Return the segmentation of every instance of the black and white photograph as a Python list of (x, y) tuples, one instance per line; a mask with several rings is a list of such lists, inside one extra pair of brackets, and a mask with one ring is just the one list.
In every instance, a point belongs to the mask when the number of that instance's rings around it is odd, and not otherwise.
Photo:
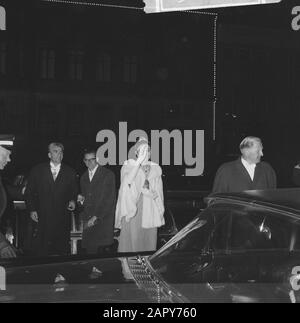
[(0, 0), (0, 303), (103, 303), (98, 310), (98, 319), (130, 319), (183, 318), (200, 319), (200, 303), (300, 303), (300, 4), (299, 0)]

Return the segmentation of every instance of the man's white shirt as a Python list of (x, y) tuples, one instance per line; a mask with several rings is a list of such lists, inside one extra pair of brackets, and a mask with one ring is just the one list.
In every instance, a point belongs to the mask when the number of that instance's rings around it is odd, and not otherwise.
[(249, 174), (250, 177), (253, 182), (255, 171), (256, 165), (255, 163), (253, 164), (248, 163), (247, 161), (242, 158), (241, 157), (241, 161), (244, 166)]
[(88, 170), (89, 174), (89, 178), (90, 182), (91, 182), (93, 178), (95, 173), (97, 170), (99, 166), (98, 164), (92, 171)]
[(61, 164), (58, 164), (56, 167), (51, 161), (50, 163), (51, 171), (54, 179), (54, 181), (57, 177), (61, 168)]

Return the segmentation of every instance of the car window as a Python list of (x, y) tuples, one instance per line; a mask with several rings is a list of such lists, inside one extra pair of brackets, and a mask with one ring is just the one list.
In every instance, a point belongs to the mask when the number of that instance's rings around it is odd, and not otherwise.
[(231, 223), (231, 210), (227, 209), (223, 210), (216, 210), (212, 211), (212, 216), (213, 214), (215, 224), (210, 237), (210, 248), (214, 251), (224, 251), (228, 249), (228, 241), (230, 233)]
[(278, 213), (260, 209), (250, 208), (245, 208), (247, 209), (233, 211), (232, 216), (232, 221), (230, 243), (230, 248), (234, 250), (239, 249), (243, 249), (247, 250), (252, 249), (287, 249), (290, 247), (291, 237), (291, 224), (288, 218)]

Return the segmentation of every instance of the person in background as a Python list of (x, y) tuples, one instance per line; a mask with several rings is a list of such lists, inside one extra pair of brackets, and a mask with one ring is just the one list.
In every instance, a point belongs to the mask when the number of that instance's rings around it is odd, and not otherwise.
[(37, 256), (58, 255), (70, 254), (70, 239), (71, 217), (70, 211), (74, 211), (78, 192), (78, 188), (75, 171), (70, 167), (62, 163), (64, 150), (64, 146), (60, 143), (53, 142), (48, 145), (48, 156), (50, 162), (43, 163), (36, 166), (32, 169), (28, 179), (25, 195), (26, 205), (32, 219), (37, 225), (35, 246), (33, 251)]
[(81, 218), (83, 222), (82, 248), (86, 253), (93, 254), (97, 253), (99, 254), (111, 251), (114, 239), (114, 219), (116, 198), (115, 177), (113, 172), (104, 167), (100, 166), (97, 161), (95, 149), (85, 151), (83, 160), (87, 168), (87, 169), (80, 178), (80, 185), (81, 193), (78, 197), (77, 202), (83, 205), (83, 210), (81, 213)]
[(251, 190), (272, 189), (276, 188), (277, 184), (276, 174), (272, 167), (267, 163), (260, 160), (263, 155), (263, 146), (260, 138), (250, 136), (243, 139), (240, 146), (241, 157), (234, 161), (223, 164), (218, 170), (215, 177), (213, 186), (212, 193), (235, 192), (240, 192), (246, 190)]
[(157, 240), (157, 228), (164, 225), (164, 202), (162, 176), (162, 171), (159, 165), (150, 161), (150, 147), (148, 141), (144, 138), (140, 138), (135, 145), (135, 150), (136, 158), (125, 161), (121, 170), (121, 183), (117, 202), (115, 226), (122, 231), (120, 232), (118, 252), (135, 252), (152, 251), (156, 250)]
[[(4, 235), (0, 232), (0, 258), (14, 258), (16, 257), (16, 253), (14, 248), (6, 239)], [(0, 170), (3, 170), (7, 164), (7, 163), (11, 161), (10, 156), (11, 152), (5, 148), (1, 146), (0, 147)], [(7, 204), (7, 198), (6, 193), (2, 184), (2, 180), (0, 176), (0, 221)]]

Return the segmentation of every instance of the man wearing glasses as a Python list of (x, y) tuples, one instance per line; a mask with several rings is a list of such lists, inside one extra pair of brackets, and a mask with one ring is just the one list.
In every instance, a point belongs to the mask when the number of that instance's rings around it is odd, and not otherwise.
[(87, 169), (81, 177), (80, 182), (81, 193), (78, 197), (78, 202), (82, 204), (83, 208), (81, 215), (83, 223), (82, 249), (87, 253), (91, 254), (108, 252), (113, 243), (114, 220), (116, 196), (115, 185), (115, 177), (113, 173), (106, 168), (99, 165), (96, 158), (96, 150), (86, 150), (84, 153), (84, 158), (83, 160), (87, 168)]

